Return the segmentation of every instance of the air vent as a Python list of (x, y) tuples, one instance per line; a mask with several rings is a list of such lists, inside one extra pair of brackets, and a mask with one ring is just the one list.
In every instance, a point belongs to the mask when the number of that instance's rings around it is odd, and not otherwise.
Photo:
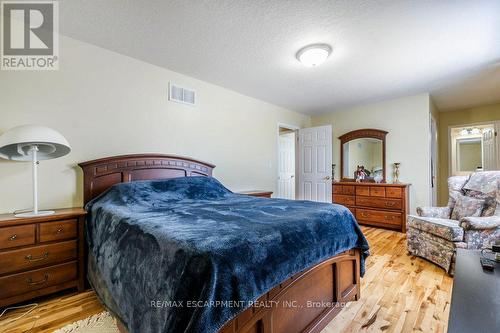
[(181, 87), (175, 84), (171, 83), (169, 83), (169, 101), (171, 101), (185, 104), (194, 106), (195, 104), (196, 106), (196, 92), (193, 90)]

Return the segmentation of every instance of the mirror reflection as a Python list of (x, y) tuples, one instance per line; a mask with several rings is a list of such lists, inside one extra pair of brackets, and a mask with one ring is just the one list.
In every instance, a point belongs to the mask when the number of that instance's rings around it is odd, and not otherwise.
[(365, 175), (364, 179), (373, 179), (377, 177), (382, 177), (383, 171), (383, 143), (381, 139), (367, 138), (360, 138), (349, 141), (343, 144), (343, 156), (344, 160), (342, 174), (344, 178), (352, 178), (356, 179), (359, 171), (364, 170)]

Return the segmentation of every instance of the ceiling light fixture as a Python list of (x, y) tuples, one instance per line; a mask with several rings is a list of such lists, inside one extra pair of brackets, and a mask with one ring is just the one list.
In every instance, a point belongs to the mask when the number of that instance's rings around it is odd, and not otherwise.
[(466, 136), (473, 135), (477, 135), (482, 133), (480, 129), (476, 127), (472, 128), (464, 128), (459, 132), (460, 136)]
[(312, 44), (302, 48), (297, 52), (296, 57), (302, 64), (308, 67), (314, 67), (320, 65), (326, 61), (332, 51), (332, 47), (327, 44)]

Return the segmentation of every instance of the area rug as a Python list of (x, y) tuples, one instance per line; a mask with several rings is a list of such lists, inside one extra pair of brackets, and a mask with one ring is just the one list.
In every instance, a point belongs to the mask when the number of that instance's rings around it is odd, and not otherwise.
[(54, 333), (120, 333), (116, 325), (115, 321), (112, 317), (109, 312), (105, 311), (100, 313), (84, 319), (65, 326), (53, 332)]

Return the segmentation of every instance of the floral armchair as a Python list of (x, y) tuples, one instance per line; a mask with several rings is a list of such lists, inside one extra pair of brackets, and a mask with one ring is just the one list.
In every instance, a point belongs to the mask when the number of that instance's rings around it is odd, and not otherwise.
[(449, 274), (453, 274), (456, 248), (479, 249), (490, 247), (495, 240), (500, 239), (500, 171), (475, 172), (469, 176), (457, 176), (448, 178), (449, 200), (447, 207), (417, 207), (417, 215), (409, 215), (407, 226), (407, 242), (408, 250), (411, 254), (422, 257), (444, 268)]

